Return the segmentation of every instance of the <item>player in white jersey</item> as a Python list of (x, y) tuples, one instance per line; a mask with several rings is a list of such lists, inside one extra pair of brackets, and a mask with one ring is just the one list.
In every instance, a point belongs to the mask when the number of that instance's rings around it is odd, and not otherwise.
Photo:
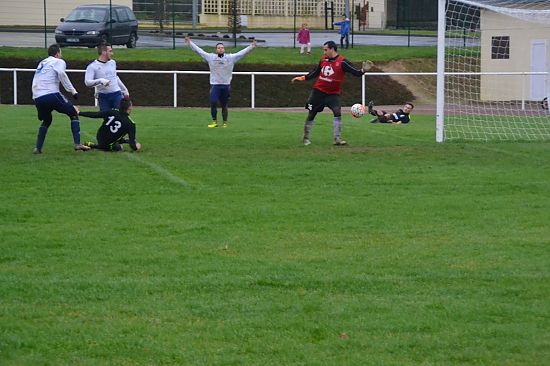
[(118, 108), (122, 99), (129, 99), (129, 94), (128, 90), (117, 75), (116, 67), (116, 63), (113, 59), (113, 51), (110, 44), (99, 44), (98, 49), (99, 57), (87, 66), (85, 76), (85, 82), (86, 86), (95, 88), (97, 94), (99, 107), (101, 111), (109, 111)]
[(207, 53), (191, 41), (189, 37), (185, 37), (185, 43), (189, 45), (191, 49), (203, 58), (208, 63), (210, 71), (210, 99), (211, 115), (213, 123), (207, 126), (210, 128), (218, 127), (217, 118), (217, 104), (219, 100), (221, 105), (223, 122), (222, 127), (227, 127), (228, 115), (228, 103), (230, 96), (230, 86), (234, 64), (256, 47), (256, 40), (252, 41), (251, 45), (240, 51), (234, 54), (226, 54), (223, 42), (216, 45), (216, 53)]
[(32, 90), (33, 98), (38, 114), (38, 119), (43, 122), (39, 128), (35, 147), (33, 152), (36, 154), (41, 154), (47, 131), (53, 120), (52, 111), (55, 110), (66, 115), (70, 118), (75, 150), (89, 150), (89, 147), (85, 146), (80, 143), (80, 126), (78, 117), (78, 113), (72, 103), (65, 98), (60, 92), (59, 85), (60, 82), (67, 91), (72, 94), (74, 100), (78, 100), (78, 94), (69, 79), (66, 73), (66, 64), (62, 57), (60, 45), (54, 44), (48, 48), (48, 53), (49, 57), (40, 62), (35, 72), (32, 83)]

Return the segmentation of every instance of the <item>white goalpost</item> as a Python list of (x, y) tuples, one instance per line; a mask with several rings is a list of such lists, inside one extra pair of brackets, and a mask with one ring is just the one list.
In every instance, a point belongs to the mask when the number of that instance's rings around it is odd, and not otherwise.
[(532, 141), (550, 140), (550, 112), (547, 106), (543, 109), (543, 99), (550, 95), (550, 0), (439, 0), (438, 33), (436, 141)]

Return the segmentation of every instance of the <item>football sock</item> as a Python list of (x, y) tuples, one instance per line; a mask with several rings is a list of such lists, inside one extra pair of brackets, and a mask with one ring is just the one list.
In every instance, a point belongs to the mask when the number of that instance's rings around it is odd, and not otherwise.
[(216, 103), (211, 103), (211, 116), (213, 121), (216, 121), (217, 119), (217, 107)]
[(76, 145), (80, 144), (80, 127), (79, 120), (72, 120), (71, 123), (71, 129), (73, 137), (74, 144)]
[(308, 120), (305, 122), (304, 133), (304, 139), (309, 139), (309, 138), (313, 123), (313, 120)]
[(341, 134), (341, 117), (339, 116), (333, 118), (333, 125), (334, 137), (335, 139), (339, 139)]
[(36, 144), (36, 148), (40, 151), (41, 151), (43, 146), (48, 129), (48, 128), (44, 126), (40, 126), (38, 132)]
[(223, 122), (226, 123), (228, 119), (228, 110), (227, 106), (223, 107), (222, 108), (222, 114)]

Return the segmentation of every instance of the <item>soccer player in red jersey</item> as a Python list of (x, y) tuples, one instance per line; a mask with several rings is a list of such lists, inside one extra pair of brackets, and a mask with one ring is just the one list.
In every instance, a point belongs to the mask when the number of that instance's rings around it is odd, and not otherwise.
[(354, 67), (352, 63), (337, 53), (337, 45), (332, 41), (327, 41), (323, 46), (324, 56), (314, 70), (303, 76), (294, 77), (291, 82), (309, 80), (317, 78), (312, 91), (307, 102), (306, 107), (309, 111), (305, 122), (304, 130), (303, 143), (306, 146), (310, 144), (310, 133), (316, 114), (322, 111), (325, 106), (331, 109), (333, 114), (334, 145), (340, 146), (348, 144), (341, 137), (341, 109), (340, 96), (342, 84), (345, 78), (345, 73), (349, 73), (358, 77), (363, 75), (365, 66), (360, 70)]

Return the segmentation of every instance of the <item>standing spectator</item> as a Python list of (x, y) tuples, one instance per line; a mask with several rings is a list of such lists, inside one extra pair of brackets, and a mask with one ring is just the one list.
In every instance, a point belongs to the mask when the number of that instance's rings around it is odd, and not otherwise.
[(223, 42), (216, 45), (216, 53), (207, 53), (190, 40), (188, 36), (185, 39), (185, 43), (189, 45), (191, 49), (204, 59), (208, 63), (210, 71), (210, 101), (212, 124), (207, 125), (210, 129), (218, 127), (217, 116), (217, 105), (218, 101), (221, 103), (223, 123), (221, 127), (223, 128), (227, 127), (228, 117), (228, 103), (230, 96), (230, 85), (232, 78), (232, 73), (236, 62), (253, 50), (256, 46), (256, 40), (252, 41), (251, 45), (240, 51), (234, 54), (226, 54)]
[(304, 55), (304, 49), (307, 45), (307, 54), (310, 55), (311, 53), (311, 49), (310, 32), (307, 26), (307, 23), (303, 23), (300, 30), (299, 31), (297, 37), (297, 39), (300, 45), (300, 54)]
[(87, 66), (85, 76), (85, 84), (89, 87), (95, 87), (96, 89), (100, 111), (109, 111), (120, 106), (120, 101), (124, 98), (129, 99), (129, 95), (128, 90), (117, 75), (116, 67), (116, 63), (113, 57), (113, 52), (111, 44), (99, 44), (97, 49), (99, 55), (98, 59), (93, 61)]
[[(349, 49), (349, 41), (350, 23), (350, 19), (345, 16), (347, 15), (344, 15), (342, 21), (338, 22), (335, 22), (334, 25), (339, 26), (340, 26), (340, 42), (341, 48)], [(345, 48), (344, 45), (344, 39), (345, 41)]]
[(307, 102), (306, 107), (309, 111), (305, 122), (304, 129), (303, 143), (306, 147), (311, 144), (310, 139), (310, 134), (316, 114), (322, 111), (326, 105), (333, 111), (333, 121), (334, 145), (340, 146), (348, 144), (341, 137), (341, 107), (340, 98), (341, 88), (344, 81), (346, 72), (358, 77), (363, 75), (366, 63), (363, 64), (363, 68), (360, 70), (354, 67), (351, 62), (337, 53), (337, 45), (332, 41), (327, 41), (323, 46), (324, 56), (314, 70), (303, 76), (294, 77), (291, 82), (309, 80), (317, 78), (312, 91)]
[(39, 128), (35, 147), (33, 151), (34, 154), (41, 154), (43, 145), (49, 128), (53, 120), (52, 112), (53, 110), (66, 115), (70, 118), (75, 151), (76, 150), (88, 150), (90, 149), (80, 143), (80, 125), (78, 117), (78, 113), (73, 104), (69, 101), (60, 93), (59, 85), (60, 81), (66, 91), (72, 94), (74, 100), (78, 100), (78, 93), (70, 81), (66, 73), (66, 64), (62, 57), (61, 47), (57, 44), (54, 44), (48, 47), (48, 57), (40, 62), (35, 72), (32, 83), (32, 92), (33, 98), (38, 114), (38, 119), (43, 122)]

